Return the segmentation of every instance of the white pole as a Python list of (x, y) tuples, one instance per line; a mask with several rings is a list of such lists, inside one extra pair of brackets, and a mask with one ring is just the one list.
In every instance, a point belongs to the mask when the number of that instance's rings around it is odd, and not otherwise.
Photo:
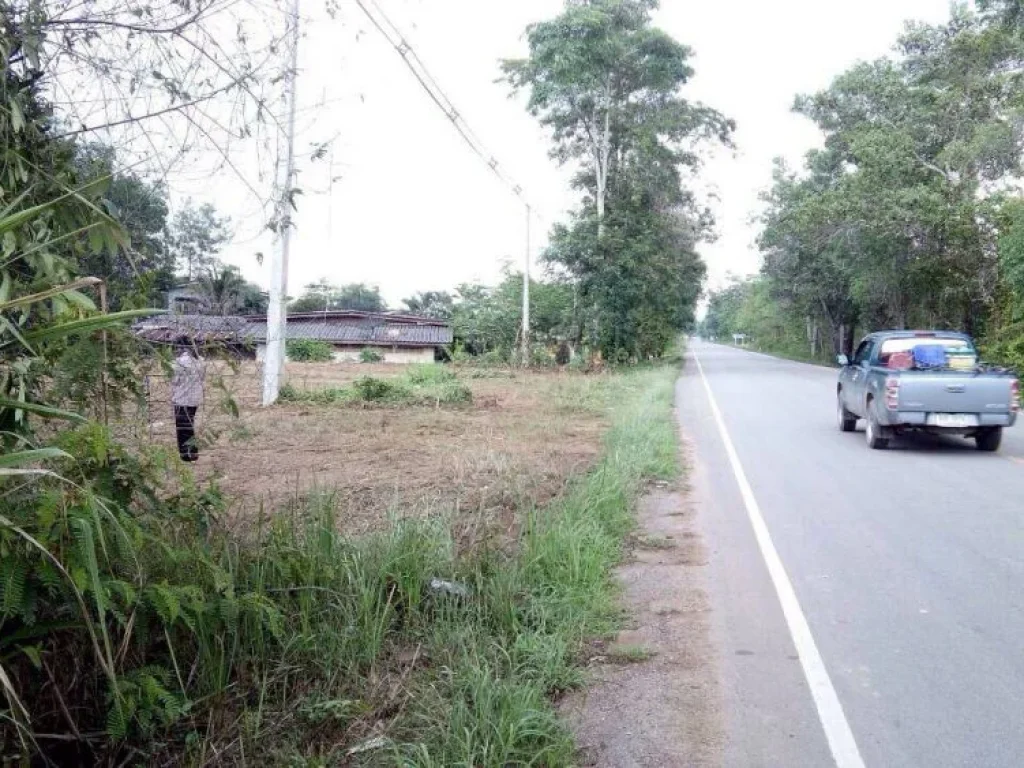
[(529, 302), (530, 278), (531, 242), (530, 243), (531, 209), (528, 203), (525, 208), (526, 212), (526, 246), (523, 275), (522, 327), (522, 360), (524, 368), (530, 365), (530, 306)]
[(283, 176), (279, 177), (280, 185), (275, 206), (276, 240), (271, 263), (271, 276), (267, 325), (266, 352), (263, 363), (263, 406), (273, 405), (278, 397), (285, 359), (287, 284), (291, 226), (291, 192), (294, 186), (294, 142), (296, 111), (296, 75), (298, 56), (299, 30), (299, 0), (292, 0), (290, 12), (291, 34), (290, 66), (286, 74), (286, 95), (288, 115), (284, 170)]

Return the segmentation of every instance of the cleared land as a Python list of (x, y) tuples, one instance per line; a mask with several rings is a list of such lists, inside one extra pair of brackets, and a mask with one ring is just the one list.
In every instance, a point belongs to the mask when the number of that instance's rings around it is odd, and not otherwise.
[[(564, 488), (567, 477), (583, 472), (595, 462), (606, 421), (607, 393), (612, 376), (480, 369), (458, 370), (459, 379), (473, 391), (472, 403), (460, 406), (322, 405), (289, 402), (266, 410), (259, 407), (259, 378), (255, 364), (248, 362), (235, 371), (220, 365), (210, 373), (206, 404), (199, 415), (199, 435), (204, 444), (197, 470), (203, 478), (215, 477), (232, 504), (232, 515), (245, 515), (302, 500), (312, 492), (334, 493), (340, 508), (339, 522), (345, 532), (360, 533), (379, 529), (395, 517), (454, 514), (467, 525), (475, 520), (514, 533), (514, 509), (544, 504)], [(395, 380), (406, 374), (407, 366), (327, 363), (288, 363), (287, 380), (296, 390), (310, 391), (347, 386), (364, 376)], [(174, 430), (165, 380), (152, 377), (148, 439), (173, 447)], [(224, 403), (228, 393), (239, 408), (237, 418)]]

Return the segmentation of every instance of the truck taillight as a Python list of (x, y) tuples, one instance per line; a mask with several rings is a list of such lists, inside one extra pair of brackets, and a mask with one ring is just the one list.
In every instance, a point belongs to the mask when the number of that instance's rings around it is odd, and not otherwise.
[(1013, 379), (1011, 382), (1011, 398), (1010, 407), (1012, 412), (1017, 413), (1020, 409), (1020, 389), (1019, 380)]
[(885, 383), (885, 402), (888, 410), (896, 410), (898, 406), (899, 386), (899, 379), (896, 377), (888, 377)]

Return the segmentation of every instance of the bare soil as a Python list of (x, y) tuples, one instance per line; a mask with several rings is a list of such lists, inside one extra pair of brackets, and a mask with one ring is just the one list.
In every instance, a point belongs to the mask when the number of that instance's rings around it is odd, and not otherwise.
[(617, 573), (632, 620), (630, 628), (619, 633), (613, 642), (595, 646), (589, 665), (593, 677), (588, 687), (567, 697), (560, 705), (581, 746), (583, 765), (613, 768), (668, 768), (721, 765), (723, 738), (718, 677), (709, 626), (710, 603), (703, 583), (706, 554), (695, 525), (695, 512), (682, 490), (659, 486), (644, 497), (638, 511), (640, 528), (632, 560), (621, 566)]
[[(544, 503), (563, 490), (568, 477), (586, 471), (597, 457), (604, 428), (603, 375), (466, 369), (458, 374), (473, 392), (473, 404), (464, 407), (323, 405), (304, 403), (261, 408), (258, 372), (253, 362), (234, 370), (222, 366), (208, 374), (206, 401), (197, 418), (201, 457), (194, 470), (202, 478), (215, 477), (234, 505), (231, 513), (242, 518), (261, 508), (278, 507), (317, 491), (334, 494), (343, 512), (341, 524), (347, 532), (361, 533), (384, 527), (392, 517), (453, 514), (470, 532), (475, 526), (514, 534), (516, 508)], [(343, 386), (362, 376), (392, 377), (402, 375), (405, 366), (350, 363), (288, 363), (287, 382), (302, 389)], [(174, 448), (174, 428), (166, 381), (153, 376), (145, 439)], [(225, 404), (228, 393), (238, 408), (237, 418)]]

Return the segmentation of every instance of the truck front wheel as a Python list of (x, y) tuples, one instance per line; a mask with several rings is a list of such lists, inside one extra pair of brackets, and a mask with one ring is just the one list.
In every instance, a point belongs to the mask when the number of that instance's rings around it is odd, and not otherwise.
[(1002, 427), (991, 427), (980, 430), (975, 436), (977, 450), (987, 452), (997, 452), (1001, 444), (1003, 429)]

